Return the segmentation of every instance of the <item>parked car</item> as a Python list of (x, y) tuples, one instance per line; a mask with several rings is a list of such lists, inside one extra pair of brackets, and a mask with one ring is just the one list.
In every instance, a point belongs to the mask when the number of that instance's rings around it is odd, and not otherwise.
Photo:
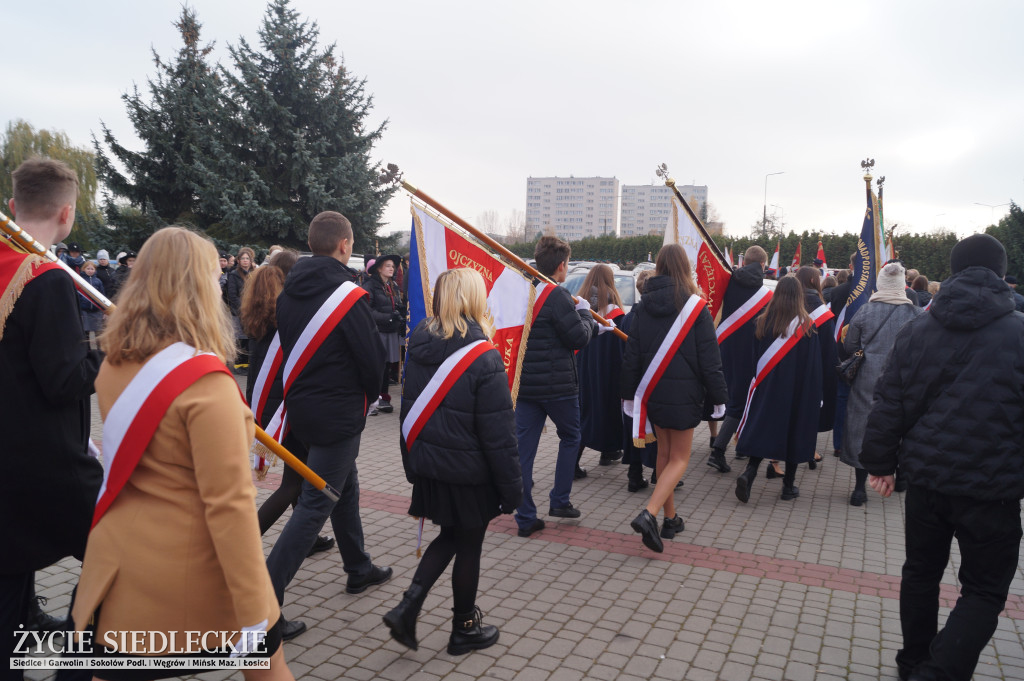
[[(617, 270), (613, 272), (616, 288), (622, 300), (622, 310), (627, 313), (640, 299), (640, 294), (636, 288), (634, 277), (631, 273)], [(579, 290), (590, 268), (572, 271), (561, 285), (575, 295), (580, 295)]]

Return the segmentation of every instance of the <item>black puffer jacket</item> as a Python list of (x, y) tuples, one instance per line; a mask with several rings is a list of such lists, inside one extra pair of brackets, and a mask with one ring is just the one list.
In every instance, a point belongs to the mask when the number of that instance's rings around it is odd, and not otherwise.
[(547, 298), (531, 328), (520, 378), (519, 400), (540, 401), (578, 396), (578, 377), (574, 352), (585, 347), (596, 333), (597, 327), (589, 311), (576, 312), (572, 295), (563, 287), (555, 286)]
[(369, 302), (372, 316), (378, 330), (383, 333), (404, 332), (405, 305), (402, 301), (400, 292), (393, 280), (386, 285), (380, 277), (375, 275), (366, 280), (362, 286), (369, 294)]
[[(289, 422), (297, 437), (306, 445), (327, 445), (356, 435), (364, 429), (368, 402), (376, 399), (380, 390), (385, 364), (384, 352), (366, 297), (362, 296), (330, 334), (291, 385), (286, 401)], [(354, 273), (337, 260), (327, 255), (300, 259), (289, 274), (277, 303), (276, 315), (285, 361), (308, 322), (331, 294), (345, 282), (355, 283)]]
[[(502, 359), (497, 350), (491, 350), (476, 359), (458, 379), (415, 439), (412, 451), (407, 452), (404, 439), (400, 442), (407, 478), (421, 477), (455, 485), (493, 485), (497, 489), (502, 509), (509, 513), (520, 504), (522, 493), (522, 483), (515, 430), (514, 411)], [(408, 412), (442, 362), (459, 349), (475, 341), (487, 339), (476, 322), (470, 322), (466, 337), (439, 338), (426, 330), (428, 320), (423, 320), (410, 335), (400, 421), (405, 422)]]
[[(647, 404), (647, 410), (651, 423), (663, 428), (684, 430), (695, 427), (701, 421), (706, 397), (713, 405), (725, 405), (728, 395), (714, 325), (705, 305), (655, 387)], [(632, 400), (643, 375), (679, 313), (676, 304), (674, 283), (668, 276), (655, 276), (648, 280), (642, 301), (632, 309), (636, 314), (631, 326), (623, 361), (620, 396), (624, 399)]]
[(239, 316), (241, 300), (241, 295), (248, 277), (253, 272), (252, 267), (248, 272), (238, 267), (228, 273), (224, 291), (224, 298), (233, 316)]
[(860, 459), (865, 469), (877, 476), (892, 474), (898, 464), (910, 483), (944, 494), (982, 499), (1024, 499), (1024, 314), (1016, 312), (1009, 287), (990, 270), (980, 267), (970, 267), (944, 281), (928, 312), (905, 325), (897, 338), (886, 369), (875, 388), (875, 405), (869, 416)]

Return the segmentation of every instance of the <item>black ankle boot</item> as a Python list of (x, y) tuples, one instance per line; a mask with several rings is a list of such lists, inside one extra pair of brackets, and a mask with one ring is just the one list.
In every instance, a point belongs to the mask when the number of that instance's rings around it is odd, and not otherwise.
[(483, 625), (481, 621), (482, 614), (478, 606), (472, 611), (460, 614), (456, 613), (453, 619), (453, 627), (447, 651), (451, 655), (461, 655), (474, 650), (485, 649), (495, 644), (499, 637), (499, 631), (496, 626)]
[(57, 618), (46, 613), (41, 609), (41, 605), (45, 605), (47, 601), (46, 597), (36, 596), (31, 599), (29, 605), (27, 622), (25, 622), (25, 627), (26, 631), (45, 633), (57, 631), (67, 631), (69, 628), (65, 619)]
[(756, 477), (758, 465), (748, 463), (743, 473), (737, 479), (735, 492), (736, 496), (741, 502), (746, 503), (749, 501), (749, 497), (753, 482)]
[(384, 623), (389, 627), (392, 638), (398, 642), (414, 650), (418, 650), (418, 642), (416, 636), (416, 622), (423, 603), (427, 594), (420, 583), (413, 582), (404, 594), (401, 602), (383, 617)]

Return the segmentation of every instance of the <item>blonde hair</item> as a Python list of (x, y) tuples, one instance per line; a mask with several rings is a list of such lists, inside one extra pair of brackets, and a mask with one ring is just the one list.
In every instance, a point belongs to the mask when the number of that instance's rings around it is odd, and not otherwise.
[(118, 306), (110, 316), (105, 330), (99, 340), (110, 364), (117, 365), (127, 362), (141, 362), (171, 343), (184, 342), (200, 351), (212, 352), (222, 361), (227, 362), (235, 357), (234, 331), (223, 302), (216, 277), (220, 272), (218, 253), (211, 242), (197, 234), (181, 227), (169, 226), (154, 233), (141, 248), (132, 273), (118, 294)]
[(433, 294), (433, 311), (435, 316), (427, 321), (427, 330), (434, 335), (446, 339), (452, 338), (457, 331), (460, 337), (465, 337), (468, 331), (467, 320), (477, 321), (488, 340), (494, 337), (493, 323), (487, 305), (486, 290), (483, 278), (476, 270), (465, 268), (446, 270), (438, 277)]

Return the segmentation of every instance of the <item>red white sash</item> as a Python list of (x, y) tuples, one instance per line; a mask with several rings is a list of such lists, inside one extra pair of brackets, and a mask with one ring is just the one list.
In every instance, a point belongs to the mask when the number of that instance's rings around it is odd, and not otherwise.
[[(751, 404), (753, 400), (757, 387), (778, 364), (789, 351), (808, 335), (804, 332), (796, 333), (800, 317), (796, 317), (790, 322), (786, 332), (775, 340), (758, 360), (755, 375), (751, 382), (742, 417), (737, 432), (741, 433), (745, 425)], [(819, 327), (834, 316), (831, 312), (828, 305), (822, 304), (809, 314), (815, 326)]]
[(546, 283), (538, 283), (536, 286), (537, 292), (534, 304), (531, 324), (535, 322), (540, 312), (548, 297), (554, 289), (554, 285)]
[(647, 415), (647, 402), (656, 385), (666, 370), (675, 354), (701, 312), (706, 306), (706, 302), (699, 295), (691, 295), (670, 328), (646, 370), (636, 390), (633, 401), (633, 418), (632, 435), (635, 446), (642, 447), (645, 443), (654, 441), (653, 430)]
[(452, 354), (441, 364), (412, 405), (402, 424), (402, 434), (408, 449), (410, 449), (421, 431), (457, 381), (477, 358), (495, 348), (489, 341), (479, 340), (461, 348)]
[(744, 324), (755, 317), (769, 302), (773, 294), (772, 290), (763, 285), (746, 301), (725, 319), (720, 322), (716, 331), (718, 342), (720, 344)]
[[(285, 398), (293, 383), (325, 340), (336, 327), (360, 297), (368, 295), (366, 290), (351, 282), (344, 282), (325, 301), (309, 321), (299, 337), (284, 363), (283, 386)], [(287, 415), (284, 399), (265, 430), (279, 443), (287, 433)], [(262, 469), (260, 457), (254, 455), (254, 467), (257, 471)], [(273, 380), (273, 374), (269, 380)]]
[(172, 402), (185, 390), (206, 374), (220, 372), (230, 375), (225, 365), (212, 353), (197, 354), (196, 349), (180, 341), (157, 353), (147, 361), (117, 399), (107, 415), (103, 425), (104, 477), (94, 512), (92, 524), (93, 529), (109, 508), (132, 474)]
[(605, 319), (611, 321), (624, 316), (625, 314), (622, 309), (613, 303), (609, 303), (603, 312), (602, 315)]
[(252, 393), (252, 412), (257, 425), (263, 425), (262, 416), (270, 390), (271, 385), (276, 378), (283, 361), (283, 353), (280, 343), (279, 333), (275, 333), (255, 381)]

